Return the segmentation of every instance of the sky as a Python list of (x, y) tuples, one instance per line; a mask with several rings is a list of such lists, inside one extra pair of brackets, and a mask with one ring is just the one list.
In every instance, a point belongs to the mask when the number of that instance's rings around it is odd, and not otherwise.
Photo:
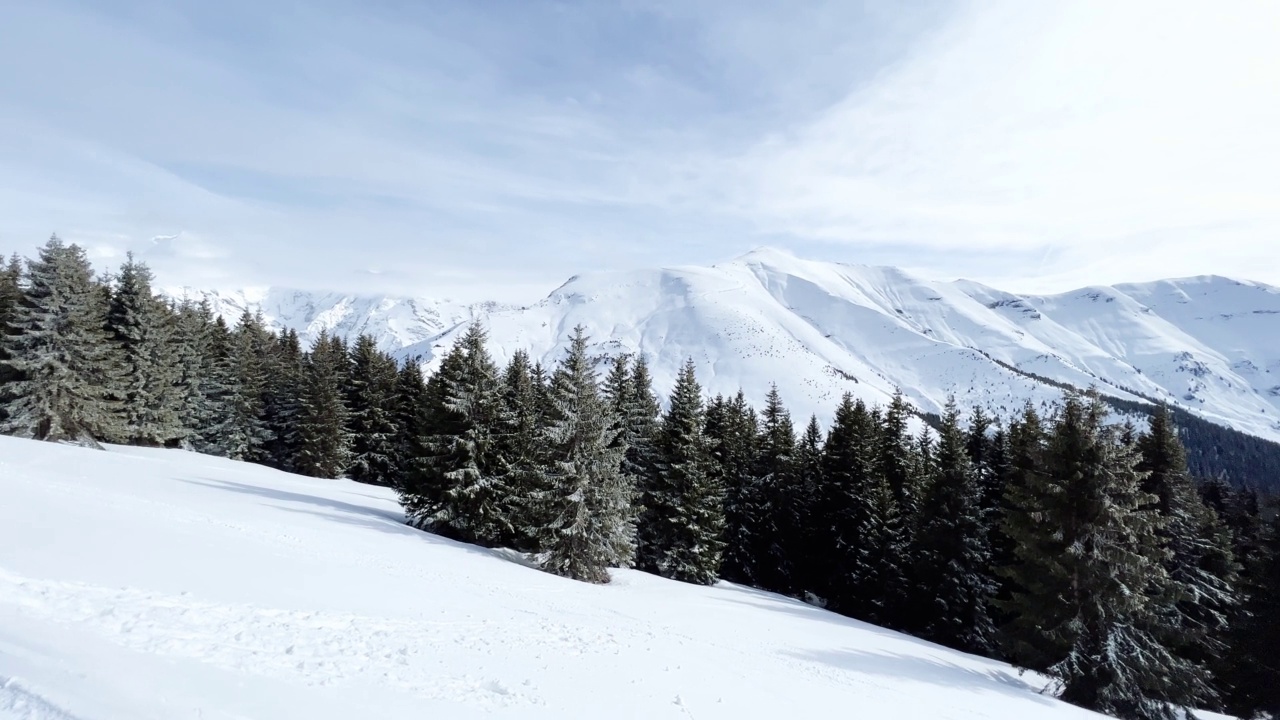
[(153, 266), (162, 284), (224, 289), (259, 285), (533, 302), (574, 273), (721, 262), (766, 245), (814, 259), (899, 266), (933, 279), (969, 278), (1019, 292), (1053, 292), (1086, 285), (1214, 273), (1280, 284), (1280, 3), (1271, 0), (982, 1), (544, 0), (220, 0), (0, 1), (0, 251), (30, 253), (52, 233), (85, 246), (101, 268), (133, 252)]

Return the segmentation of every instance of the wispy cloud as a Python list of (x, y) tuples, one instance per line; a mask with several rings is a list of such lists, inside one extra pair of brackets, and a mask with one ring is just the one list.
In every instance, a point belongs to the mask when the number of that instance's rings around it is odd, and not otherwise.
[[(920, 47), (908, 61), (804, 123), (763, 141), (742, 160), (751, 180), (744, 205), (762, 225), (799, 238), (822, 238), (836, 243), (908, 245), (939, 255), (934, 271), (983, 272), (981, 267), (964, 268), (963, 252), (1009, 251), (1016, 261), (994, 269), (1029, 284), (1059, 284), (1218, 270), (1248, 275), (1271, 272), (1259, 259), (1280, 260), (1280, 181), (1280, 47), (1273, 41), (1280, 24), (1280, 6), (1269, 2), (1235, 2), (1222, 5), (1159, 2), (983, 3), (975, 4)], [(1027, 263), (1047, 253), (1053, 263)]]
[(1274, 4), (1243, 0), (1212, 9), (1199, 3), (911, 3), (808, 2), (802, 11), (762, 2), (458, 2), (176, 3), (49, 1), (0, 8), (0, 246), (26, 250), (54, 230), (92, 247), (104, 260), (130, 249), (145, 254), (167, 282), (222, 285), (277, 284), (527, 300), (583, 269), (721, 260), (768, 241), (834, 259), (903, 264), (931, 273), (1044, 286), (1215, 270), (1279, 281), (1277, 185), (1280, 69), (1268, 29), (1278, 27)]

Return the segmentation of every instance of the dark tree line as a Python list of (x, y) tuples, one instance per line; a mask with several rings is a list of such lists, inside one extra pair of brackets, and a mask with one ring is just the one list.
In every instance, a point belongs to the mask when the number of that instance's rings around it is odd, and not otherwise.
[[(1239, 485), (1253, 486), (1272, 493), (1280, 491), (1280, 444), (1206, 420), (1181, 407), (1169, 406), (1167, 410), (1177, 425), (1186, 452), (1188, 467), (1196, 477), (1220, 477)], [(1130, 387), (1113, 386), (1146, 401), (1142, 402), (1110, 396), (1104, 398), (1105, 403), (1119, 413), (1140, 417), (1150, 417), (1153, 408), (1164, 404), (1159, 400)], [(1068, 391), (1073, 388), (1065, 383), (1022, 369), (984, 353), (991, 361), (1012, 372), (1040, 383)], [(937, 416), (925, 415), (926, 420), (936, 425)]]
[(801, 598), (837, 612), (973, 653), (1004, 659), (1055, 678), (1064, 700), (1123, 718), (1172, 718), (1174, 704), (1224, 709), (1244, 716), (1280, 711), (1280, 670), (1273, 650), (1280, 645), (1280, 528), (1256, 492), (1232, 487), (1220, 477), (1194, 482), (1178, 431), (1167, 411), (1157, 411), (1146, 430), (1108, 424), (1102, 399), (1073, 392), (1045, 419), (1029, 408), (1008, 424), (949, 406), (930, 431), (900, 394), (884, 409), (844, 396), (826, 431), (812, 417), (798, 433), (775, 386), (759, 412), (739, 394), (705, 399), (691, 362), (684, 366), (663, 411), (643, 357), (618, 357), (600, 374), (581, 327), (557, 366), (545, 369), (520, 351), (502, 368), (490, 357), (483, 328), (473, 324), (426, 379), (416, 361), (399, 365), (365, 336), (350, 346), (324, 334), (305, 350), (295, 333), (272, 334), (259, 317), (247, 313), (231, 328), (202, 304), (162, 302), (153, 294), (148, 269), (131, 259), (111, 278), (95, 278), (82, 250), (53, 239), (26, 265), (14, 260), (0, 271), (0, 423), (6, 433), (43, 440), (183, 447), (319, 477), (345, 477), (396, 488), (410, 525), (456, 540), (529, 552), (547, 571), (590, 582), (608, 582), (610, 567), (632, 567), (690, 583), (710, 584), (721, 578)]

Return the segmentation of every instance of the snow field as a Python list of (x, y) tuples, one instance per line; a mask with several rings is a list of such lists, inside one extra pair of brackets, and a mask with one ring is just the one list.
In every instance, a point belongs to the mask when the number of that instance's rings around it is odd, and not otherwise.
[(677, 718), (690, 719), (820, 716), (1015, 720), (1096, 716), (1036, 693), (1043, 681), (998, 663), (954, 652), (770, 594), (735, 586), (694, 587), (623, 569), (607, 587), (582, 584), (542, 573), (501, 552), (454, 543), (404, 526), (392, 492), (344, 481), (313, 480), (250, 465), (184, 452), (111, 447), (105, 452), (0, 437), (0, 717), (5, 720), (139, 718)]

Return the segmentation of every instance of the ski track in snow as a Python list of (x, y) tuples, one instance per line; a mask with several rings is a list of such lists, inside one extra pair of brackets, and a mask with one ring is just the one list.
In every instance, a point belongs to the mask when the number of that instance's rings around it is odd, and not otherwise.
[[(572, 655), (617, 652), (619, 645), (611, 634), (588, 633), (571, 626), (490, 621), (411, 621), (323, 611), (294, 611), (245, 605), (217, 605), (182, 596), (169, 596), (146, 591), (26, 578), (0, 570), (0, 598), (30, 618), (83, 628), (128, 649), (149, 654), (196, 659), (229, 670), (320, 686), (339, 685), (357, 680), (392, 688), (426, 699), (449, 700), (500, 706), (543, 703), (533, 689), (511, 687), (496, 679), (451, 675), (444, 659), (454, 652), (488, 656), (501, 655), (505, 649), (535, 644)], [(32, 717), (71, 717), (39, 709)], [(20, 703), (25, 696), (19, 686), (9, 704)]]

